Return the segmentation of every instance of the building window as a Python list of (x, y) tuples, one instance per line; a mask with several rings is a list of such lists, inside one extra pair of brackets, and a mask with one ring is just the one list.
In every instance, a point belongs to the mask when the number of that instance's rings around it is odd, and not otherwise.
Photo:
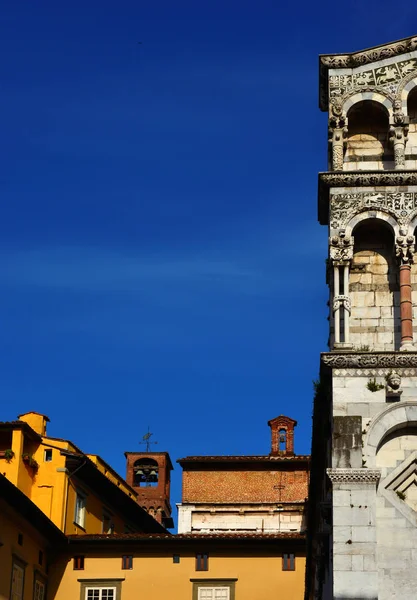
[(228, 580), (193, 580), (193, 600), (235, 600), (235, 585), (236, 579)]
[(41, 565), (43, 564), (43, 553), (40, 549), (38, 557), (38, 564)]
[(116, 587), (110, 587), (107, 588), (103, 587), (87, 587), (86, 589), (85, 600), (116, 600), (117, 596), (116, 595)]
[(208, 554), (206, 553), (204, 554), (197, 554), (196, 557), (196, 571), (208, 571)]
[(24, 584), (24, 579), (25, 569), (22, 563), (14, 561), (12, 567), (12, 578), (11, 585), (10, 600), (23, 600)]
[(133, 556), (131, 555), (123, 555), (122, 558), (122, 569), (125, 570), (131, 570), (133, 567)]
[(173, 555), (173, 563), (175, 564), (179, 564), (180, 562), (180, 555)]
[(21, 546), (23, 546), (23, 535), (22, 533), (18, 533), (18, 544)]
[(158, 464), (156, 460), (148, 458), (142, 458), (135, 461), (133, 465), (133, 487), (158, 487)]
[(53, 453), (52, 449), (45, 449), (44, 452), (44, 462), (51, 462), (52, 460)]
[(46, 593), (46, 587), (45, 582), (37, 578), (36, 578), (34, 582), (34, 587), (33, 600), (45, 600), (46, 596), (45, 591)]
[(93, 580), (83, 580), (81, 583), (81, 594), (80, 596), (81, 600), (121, 600), (122, 579), (112, 579), (102, 580), (104, 579), (97, 580), (91, 579)]
[(107, 511), (103, 512), (103, 518), (102, 533), (109, 534), (113, 534), (114, 532), (114, 523), (112, 517)]
[(74, 556), (73, 561), (73, 569), (76, 570), (84, 570), (84, 556), (78, 555), (79, 556)]
[(295, 569), (295, 554), (283, 554), (282, 570), (287, 571), (294, 571)]
[(76, 498), (74, 523), (83, 528), (85, 527), (86, 500), (86, 496), (82, 493), (77, 491)]

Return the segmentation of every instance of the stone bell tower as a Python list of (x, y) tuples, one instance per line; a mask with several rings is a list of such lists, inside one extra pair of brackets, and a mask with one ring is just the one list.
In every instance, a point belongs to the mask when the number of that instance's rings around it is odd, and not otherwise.
[(306, 598), (365, 599), (414, 599), (417, 586), (417, 349), (416, 345), (417, 268), (415, 258), (415, 241), (417, 221), (417, 36), (367, 50), (348, 54), (320, 56), (320, 109), (328, 112), (329, 156), (328, 171), (319, 174), (319, 222), (328, 228), (329, 251), (327, 265), (327, 280), (330, 292), (329, 351), (321, 355), (320, 379), (317, 383), (314, 408), (309, 522), (310, 532)]

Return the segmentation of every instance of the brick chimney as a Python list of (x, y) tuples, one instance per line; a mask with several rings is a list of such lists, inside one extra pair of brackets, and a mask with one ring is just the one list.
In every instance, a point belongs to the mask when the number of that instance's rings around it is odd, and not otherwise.
[(281, 415), (267, 422), (271, 429), (271, 449), (270, 456), (294, 456), (294, 428), (297, 424), (296, 421), (284, 415)]

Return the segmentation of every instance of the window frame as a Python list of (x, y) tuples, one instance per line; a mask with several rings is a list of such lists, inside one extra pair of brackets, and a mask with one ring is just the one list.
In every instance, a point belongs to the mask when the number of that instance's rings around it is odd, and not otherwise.
[[(76, 494), (74, 510), (74, 524), (81, 528), (85, 530), (86, 515), (87, 509), (86, 510), (87, 502), (87, 495), (82, 490), (76, 489)], [(83, 501), (83, 505), (79, 508), (79, 501)]]
[(113, 600), (121, 600), (122, 582), (126, 579), (124, 578), (116, 578), (108, 579), (104, 578), (96, 579), (88, 579), (80, 578), (77, 580), (80, 584), (80, 600), (87, 600), (87, 589), (108, 589), (115, 588), (115, 595)]
[(103, 600), (102, 595), (103, 591), (106, 590), (114, 590), (114, 594), (112, 599), (110, 600), (117, 600), (117, 588), (114, 586), (89, 586), (85, 588), (85, 593), (84, 600), (88, 600), (88, 594), (89, 590), (99, 590), (100, 592), (98, 600)]
[(44, 451), (43, 461), (46, 462), (52, 462), (53, 458), (53, 452), (52, 448), (45, 448)]
[(284, 553), (282, 556), (282, 571), (295, 571), (296, 569), (296, 554), (294, 553)]
[[(12, 565), (10, 583), (10, 592), (9, 596), (10, 600), (23, 600), (25, 591), (25, 581), (26, 569), (27, 563), (22, 560), (16, 555), (12, 554)], [(13, 590), (14, 570), (16, 566), (22, 573), (22, 579), (21, 594), (19, 598)]]
[(195, 570), (198, 571), (208, 571), (209, 569), (209, 555), (206, 551), (206, 553), (196, 553), (195, 558)]
[[(103, 509), (102, 522), (102, 533), (105, 534), (110, 535), (114, 534), (115, 528), (115, 526), (112, 513), (108, 510), (107, 509)], [(108, 529), (109, 530), (105, 531), (105, 521), (108, 521), (109, 525)]]
[(46, 600), (47, 596), (47, 581), (45, 577), (37, 570), (34, 571), (33, 588), (33, 600), (38, 600), (39, 596), (36, 596), (36, 590), (37, 584), (40, 584), (43, 588), (43, 594), (40, 600)]
[[(73, 570), (81, 571), (85, 569), (85, 556), (83, 555), (74, 555), (73, 558)], [(79, 564), (80, 566), (77, 565)]]
[(235, 585), (238, 580), (237, 578), (213, 579), (195, 579), (189, 579), (193, 584), (193, 591), (192, 600), (199, 600), (199, 588), (229, 588), (229, 600), (235, 600)]
[(122, 554), (122, 570), (133, 570), (133, 555), (124, 554), (123, 556)]

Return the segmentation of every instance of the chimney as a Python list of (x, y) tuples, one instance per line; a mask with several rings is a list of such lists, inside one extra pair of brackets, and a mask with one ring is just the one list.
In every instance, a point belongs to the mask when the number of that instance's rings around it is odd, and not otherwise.
[(47, 422), (50, 422), (49, 418), (45, 415), (33, 411), (19, 415), (18, 414), (18, 419), (25, 422), (37, 433), (42, 436), (46, 436), (46, 432)]

